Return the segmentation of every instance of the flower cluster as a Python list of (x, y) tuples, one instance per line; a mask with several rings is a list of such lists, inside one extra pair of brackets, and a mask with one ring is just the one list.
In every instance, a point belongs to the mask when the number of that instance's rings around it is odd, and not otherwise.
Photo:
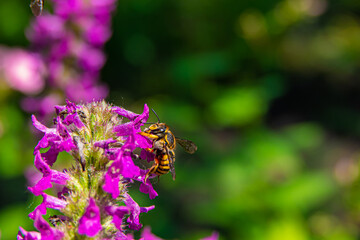
[[(66, 106), (56, 106), (56, 115), (54, 128), (49, 128), (40, 123), (33, 115), (33, 126), (44, 134), (34, 149), (34, 165), (42, 174), (41, 178), (34, 186), (27, 188), (36, 196), (42, 195), (43, 201), (28, 216), (34, 220), (34, 225), (38, 232), (26, 231), (21, 227), (17, 239), (84, 239), (88, 237), (95, 239), (131, 239), (130, 235), (125, 234), (126, 229), (140, 230), (142, 226), (138, 216), (151, 210), (155, 207), (140, 207), (126, 191), (133, 181), (141, 182), (140, 191), (147, 194), (153, 199), (157, 195), (149, 180), (145, 181), (146, 172), (134, 164), (133, 159), (135, 155), (134, 151), (144, 150), (152, 147), (152, 141), (139, 134), (140, 128), (148, 119), (149, 109), (145, 104), (143, 114), (136, 114), (119, 107), (113, 107), (103, 102), (94, 102), (83, 105), (76, 105), (68, 101)], [(67, 152), (72, 155), (74, 161), (72, 167), (61, 171), (53, 168), (60, 152)], [(57, 210), (61, 213), (51, 218), (56, 218), (52, 227), (44, 218), (49, 208)], [(56, 197), (44, 192), (48, 189), (54, 188), (59, 189)], [(149, 229), (142, 234), (149, 236)], [(148, 237), (143, 239), (157, 239)]]
[[(106, 86), (99, 83), (100, 71), (106, 60), (103, 50), (104, 43), (111, 37), (111, 13), (116, 9), (116, 0), (52, 0), (54, 14), (45, 12), (40, 16), (35, 18), (28, 30), (26, 34), (32, 45), (32, 51), (40, 55), (47, 70), (45, 77), (47, 85), (46, 92), (43, 92), (41, 96), (29, 96), (24, 99), (22, 103), (24, 110), (32, 113), (36, 112), (41, 119), (49, 113), (54, 103), (57, 104), (62, 101), (64, 97), (74, 101), (80, 101), (87, 102), (104, 98), (108, 95), (108, 90)], [(41, 87), (33, 81), (27, 81), (35, 86)]]

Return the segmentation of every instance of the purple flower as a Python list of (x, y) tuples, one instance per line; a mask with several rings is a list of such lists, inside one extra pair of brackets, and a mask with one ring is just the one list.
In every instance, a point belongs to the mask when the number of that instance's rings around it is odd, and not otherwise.
[(131, 121), (130, 122), (114, 127), (114, 132), (116, 132), (118, 136), (124, 136), (129, 135), (133, 137), (132, 141), (135, 147), (146, 148), (151, 148), (152, 146), (152, 141), (145, 137), (136, 133), (141, 132), (141, 131), (140, 127), (146, 122), (149, 116), (149, 109), (147, 105), (145, 103), (143, 113), (139, 115), (132, 112), (119, 107), (114, 107), (112, 110), (118, 114), (127, 118)]
[(43, 47), (48, 44), (58, 40), (64, 37), (65, 28), (64, 20), (55, 15), (44, 14), (36, 18), (33, 22), (31, 26), (26, 33), (27, 37), (35, 46), (39, 46)]
[[(50, 129), (46, 127), (36, 120), (35, 116), (32, 116), (33, 123), (36, 128), (41, 131), (45, 133), (44, 137), (40, 140), (38, 144), (35, 148), (34, 155), (42, 148), (46, 148), (50, 146), (50, 149), (45, 153), (40, 154), (44, 159), (46, 163), (52, 166), (56, 159), (59, 152), (65, 151), (69, 152), (76, 147), (67, 129), (61, 122), (61, 121), (57, 124), (57, 128), (55, 130), (54, 128)], [(58, 120), (60, 120), (59, 117), (58, 116)]]
[(44, 79), (45, 75), (45, 71), (44, 64), (42, 60), (39, 55), (35, 54), (19, 49), (13, 50), (7, 50), (5, 55), (1, 58), (5, 78), (9, 85), (11, 87), (23, 93), (32, 95), (40, 93), (43, 89), (45, 85)]
[(142, 149), (140, 156), (141, 159), (147, 160), (147, 162), (155, 161), (154, 160), (155, 154), (146, 150)]
[(96, 22), (90, 22), (85, 28), (85, 38), (88, 39), (89, 43), (95, 46), (101, 46), (110, 38), (111, 34), (111, 32), (109, 28), (103, 25), (101, 25)]
[[(119, 190), (119, 186), (118, 186), (120, 178), (118, 177), (121, 175), (126, 178), (135, 178), (140, 175), (140, 171), (139, 167), (134, 164), (131, 158), (125, 151), (119, 153), (119, 156), (117, 160), (115, 160), (109, 168), (105, 176), (105, 183), (103, 186), (103, 190), (109, 193), (111, 193), (113, 198), (117, 198), (120, 193)], [(121, 148), (124, 148), (125, 144), (124, 146)]]
[(145, 213), (155, 208), (155, 206), (153, 205), (149, 207), (139, 207), (139, 205), (129, 196), (131, 195), (126, 194), (125, 197), (124, 201), (130, 212), (130, 215), (127, 220), (130, 229), (139, 230), (141, 229), (142, 225), (139, 221), (139, 216), (141, 212), (145, 212)]
[(88, 46), (83, 46), (83, 48), (78, 53), (79, 64), (85, 71), (96, 72), (100, 70), (104, 64), (105, 62), (105, 56), (103, 52), (95, 48)]
[(47, 208), (51, 208), (53, 209), (60, 210), (66, 207), (67, 203), (67, 202), (58, 198), (42, 193), (43, 201), (40, 205), (36, 207), (34, 211), (29, 214), (29, 217), (34, 220), (35, 218), (35, 214), (38, 210), (41, 214), (41, 215), (45, 215), (47, 211)]
[(141, 183), (140, 188), (139, 187), (140, 192), (147, 194), (149, 194), (149, 198), (152, 199), (153, 199), (157, 196), (158, 196), (157, 192), (154, 189), (148, 178), (147, 180), (144, 184), (144, 182)]
[(90, 201), (88, 206), (83, 216), (80, 218), (79, 223), (78, 233), (82, 235), (86, 235), (90, 237), (93, 237), (97, 235), (102, 228), (102, 226), (100, 220), (100, 212), (99, 208), (96, 204), (94, 199), (90, 197)]
[(108, 93), (108, 88), (104, 85), (98, 84), (94, 84), (92, 80), (89, 78), (94, 78), (86, 75), (82, 75), (84, 76), (78, 78), (79, 82), (76, 82), (76, 78), (72, 80), (72, 84), (67, 86), (65, 89), (67, 96), (71, 99), (75, 101), (84, 101), (88, 102), (93, 100), (95, 101), (100, 100), (106, 97)]
[(41, 240), (41, 234), (39, 232), (31, 231), (29, 232), (25, 230), (21, 227), (19, 227), (19, 231), (17, 236), (17, 240)]
[[(54, 14), (46, 13), (34, 20), (27, 32), (27, 36), (43, 62), (45, 62), (48, 68), (48, 87), (46, 97), (55, 93), (59, 93), (60, 99), (68, 98), (74, 101), (90, 102), (94, 100), (99, 100), (105, 98), (108, 94), (108, 88), (103, 84), (99, 83), (100, 70), (104, 66), (106, 59), (103, 48), (104, 44), (109, 40), (112, 34), (111, 25), (111, 14), (116, 8), (116, 0), (92, 0), (88, 1), (82, 0), (54, 0), (53, 3)], [(36, 86), (39, 90), (30, 94), (36, 94), (40, 93), (42, 89), (40, 84), (34, 84), (24, 89), (29, 91)], [(33, 111), (34, 107), (25, 104), (25, 111)], [(38, 74), (44, 75), (41, 71), (37, 71)], [(33, 82), (38, 79), (33, 77)]]
[(54, 105), (60, 104), (61, 98), (58, 94), (51, 94), (47, 96), (42, 98), (36, 97), (26, 97), (22, 100), (21, 105), (24, 110), (28, 112), (37, 112), (40, 118), (41, 119), (45, 119), (43, 118), (51, 114), (52, 113), (54, 109)]
[(104, 140), (95, 142), (94, 145), (94, 146), (107, 150), (109, 149), (109, 145), (113, 143), (115, 143), (118, 141), (113, 139), (107, 139), (109, 140)]
[(41, 215), (40, 211), (39, 210), (35, 212), (35, 218), (34, 225), (36, 229), (40, 232), (41, 236), (41, 240), (61, 240), (64, 235), (61, 231), (51, 227), (50, 226), (47, 221), (45, 221)]
[(129, 214), (129, 208), (124, 206), (118, 206), (120, 207), (113, 206), (109, 206), (105, 208), (106, 212), (113, 217), (112, 223), (113, 222), (117, 229), (122, 230), (122, 224), (124, 215)]
[(120, 178), (119, 175), (112, 174), (108, 172), (107, 172), (104, 178), (105, 184), (104, 182), (103, 189), (104, 191), (111, 194), (113, 199), (115, 199), (119, 196), (120, 192), (119, 187)]
[(137, 116), (138, 118), (139, 114), (137, 114), (123, 108), (119, 107), (118, 108), (117, 106), (112, 108), (112, 111), (122, 116), (127, 118), (131, 121), (133, 121)]
[[(84, 128), (84, 124), (81, 120), (79, 115), (77, 111), (79, 108), (73, 103), (69, 101), (67, 101), (67, 105), (65, 106), (55, 106), (56, 113), (59, 115), (57, 120), (58, 122), (58, 129), (62, 128), (61, 129), (62, 135), (65, 136), (69, 136), (68, 132), (65, 126), (64, 125), (68, 126), (72, 124), (74, 124), (80, 130), (83, 126)], [(66, 113), (65, 117), (60, 114), (62, 113)]]
[(52, 183), (56, 183), (61, 185), (65, 185), (67, 180), (69, 179), (69, 178), (68, 174), (64, 173), (54, 170), (50, 169), (49, 165), (43, 160), (39, 151), (37, 151), (35, 155), (35, 159), (34, 162), (35, 166), (43, 175), (43, 177), (37, 182), (35, 186), (27, 188), (33, 193), (33, 194), (37, 196), (39, 195), (45, 190), (52, 187)]
[(145, 123), (146, 123), (147, 120), (149, 116), (149, 109), (147, 105), (145, 103), (143, 113), (139, 115), (132, 112), (124, 109), (120, 107), (114, 107), (113, 106), (112, 111), (122, 116), (127, 118), (131, 121), (132, 121), (135, 126), (136, 123), (136, 127), (139, 127)]

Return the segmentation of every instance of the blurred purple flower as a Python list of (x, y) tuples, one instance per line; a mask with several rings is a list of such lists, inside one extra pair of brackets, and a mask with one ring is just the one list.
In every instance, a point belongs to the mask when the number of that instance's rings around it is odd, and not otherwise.
[(24, 110), (28, 112), (37, 112), (39, 117), (39, 118), (43, 120), (45, 116), (50, 115), (50, 113), (52, 113), (54, 109), (54, 105), (58, 105), (61, 101), (61, 97), (57, 94), (51, 94), (42, 98), (38, 97), (26, 97), (21, 101), (21, 105)]
[[(46, 78), (48, 90), (42, 97), (30, 98), (26, 98), (22, 103), (24, 110), (34, 113), (39, 113), (39, 118), (43, 120), (49, 115), (49, 109), (45, 106), (49, 96), (53, 96), (56, 92), (57, 98), (61, 100), (67, 98), (76, 101), (90, 102), (94, 100), (99, 100), (105, 98), (108, 94), (108, 89), (106, 85), (99, 83), (100, 70), (104, 66), (106, 59), (103, 49), (104, 44), (108, 41), (112, 34), (111, 27), (111, 14), (116, 8), (116, 0), (55, 0), (52, 1), (54, 14), (46, 13), (36, 18), (31, 24), (26, 34), (32, 45), (34, 51), (36, 51), (37, 55), (32, 54), (33, 61), (26, 60), (22, 55), (23, 60), (22, 64), (13, 65), (13, 57), (6, 65), (12, 64), (12, 68), (7, 67), (9, 72), (7, 78), (12, 87), (27, 94), (35, 95), (41, 93), (45, 85), (45, 81), (44, 64), (48, 70)], [(31, 55), (24, 51), (23, 55)], [(42, 98), (47, 100), (42, 102)], [(29, 69), (25, 72), (23, 69)]]
[(26, 34), (27, 37), (32, 43), (35, 47), (43, 47), (52, 43), (60, 40), (64, 37), (66, 32), (65, 29), (65, 24), (64, 20), (57, 16), (45, 13), (37, 18), (32, 23), (29, 29), (27, 29)]
[(32, 53), (26, 51), (21, 49), (7, 49), (4, 53), (0, 55), (0, 60), (5, 79), (10, 87), (23, 93), (32, 95), (40, 93), (43, 89), (45, 85), (44, 78), (46, 74), (44, 64), (42, 59), (39, 55)]

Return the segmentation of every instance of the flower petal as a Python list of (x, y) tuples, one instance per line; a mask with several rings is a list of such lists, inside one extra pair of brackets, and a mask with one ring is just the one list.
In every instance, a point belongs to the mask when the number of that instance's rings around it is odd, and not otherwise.
[(142, 182), (139, 189), (141, 193), (149, 194), (149, 198), (152, 199), (153, 199), (157, 196), (158, 196), (157, 192), (154, 189), (149, 179), (147, 179), (146, 183)]
[(41, 240), (41, 234), (38, 232), (33, 231), (29, 231), (29, 232), (25, 230), (21, 227), (19, 227), (19, 231), (17, 235), (17, 240)]
[(147, 212), (150, 210), (154, 209), (155, 208), (154, 204), (153, 206), (140, 208), (138, 204), (127, 194), (125, 194), (125, 198), (124, 201), (130, 212), (130, 216), (128, 217), (127, 222), (129, 223), (129, 227), (130, 229), (139, 230), (141, 229), (142, 225), (139, 221), (139, 216), (141, 212)]
[(120, 177), (118, 176), (112, 176), (108, 171), (105, 175), (104, 180), (105, 183), (104, 184), (102, 187), (104, 191), (109, 193), (113, 196), (111, 197), (115, 199), (119, 196), (120, 193), (119, 186)]
[(79, 223), (78, 233), (82, 235), (86, 235), (90, 237), (93, 237), (97, 235), (102, 228), (100, 216), (100, 212), (99, 208), (96, 204), (94, 199), (90, 197), (90, 201), (88, 206), (83, 216), (80, 218)]
[(42, 193), (43, 201), (40, 205), (36, 207), (34, 211), (29, 214), (29, 217), (34, 220), (35, 218), (35, 214), (38, 210), (41, 214), (41, 215), (45, 215), (47, 211), (47, 208), (51, 208), (53, 209), (60, 210), (66, 207), (67, 203), (67, 202), (58, 198)]
[(41, 215), (40, 211), (36, 211), (35, 214), (35, 218), (34, 225), (36, 229), (40, 232), (41, 236), (41, 240), (61, 240), (64, 235), (61, 231), (51, 227), (50, 226), (47, 221), (45, 221)]
[(118, 230), (123, 231), (122, 227), (122, 223), (124, 215), (128, 214), (129, 212), (129, 211), (128, 207), (122, 206), (117, 207), (115, 206), (109, 206), (105, 208), (105, 209), (109, 215), (110, 215), (114, 218), (113, 219), (112, 221)]

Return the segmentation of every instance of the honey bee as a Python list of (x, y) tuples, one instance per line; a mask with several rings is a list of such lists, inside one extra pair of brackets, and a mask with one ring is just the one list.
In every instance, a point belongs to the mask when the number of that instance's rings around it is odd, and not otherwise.
[(158, 119), (157, 123), (151, 125), (142, 132), (138, 133), (153, 140), (153, 147), (147, 150), (154, 153), (155, 157), (153, 166), (151, 167), (146, 175), (145, 180), (152, 174), (155, 174), (159, 176), (167, 173), (170, 171), (174, 181), (176, 177), (174, 164), (175, 160), (175, 152), (174, 152), (177, 143), (184, 148), (185, 151), (191, 154), (195, 153), (197, 147), (192, 141), (178, 138), (170, 131), (168, 126), (164, 123), (160, 123), (160, 121), (157, 115), (153, 109), (152, 109)]
[(41, 14), (43, 10), (44, 4), (44, 0), (32, 0), (30, 4), (30, 6), (32, 13), (36, 16), (42, 15)]

